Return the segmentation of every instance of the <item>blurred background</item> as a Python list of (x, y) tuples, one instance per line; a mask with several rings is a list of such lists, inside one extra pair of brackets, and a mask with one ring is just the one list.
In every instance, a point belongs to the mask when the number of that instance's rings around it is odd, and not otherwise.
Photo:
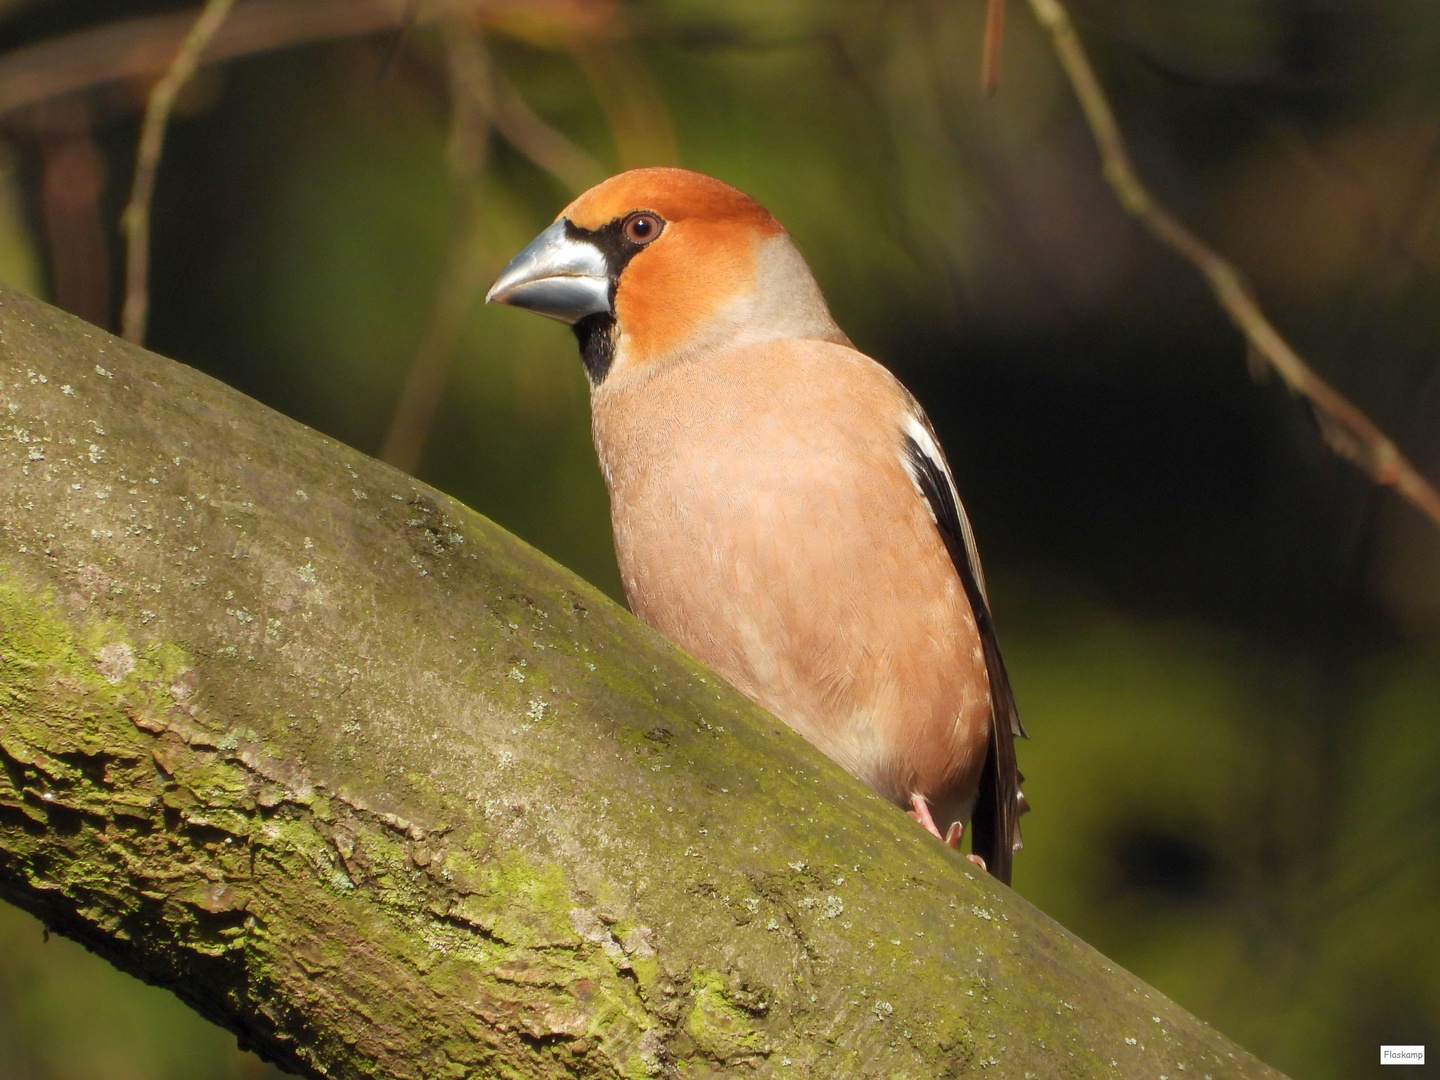
[[(898, 373), (934, 417), (978, 531), (1007, 662), (1031, 739), (1018, 747), (1032, 805), (1014, 886), (1056, 920), (1297, 1080), (1375, 1075), (1380, 1043), (1425, 1043), (1440, 1057), (1440, 530), (1328, 452), (1305, 406), (1247, 371), (1246, 348), (1194, 272), (1124, 215), (1105, 185), (1074, 98), (1026, 4), (1010, 4), (1000, 94), (978, 90), (984, 0), (422, 0), (239, 0), (214, 45), (230, 58), (204, 67), (178, 98), (154, 197), (149, 345), (453, 494), (620, 598), (603, 489), (588, 439), (587, 391), (572, 337), (562, 325), (476, 302), (492, 274), (581, 188), (624, 166), (676, 163), (715, 174), (757, 197), (790, 228), (851, 338)], [(1440, 7), (1431, 0), (1075, 0), (1073, 11), (1148, 183), (1179, 216), (1236, 261), (1299, 352), (1387, 429), (1434, 482), (1440, 470)], [(0, 278), (113, 330), (122, 304), (124, 248), (120, 232), (145, 98), (198, 9), (142, 0), (0, 0)], [(272, 1075), (168, 995), (121, 975), (14, 909), (0, 907), (0, 1080), (195, 1080)]]

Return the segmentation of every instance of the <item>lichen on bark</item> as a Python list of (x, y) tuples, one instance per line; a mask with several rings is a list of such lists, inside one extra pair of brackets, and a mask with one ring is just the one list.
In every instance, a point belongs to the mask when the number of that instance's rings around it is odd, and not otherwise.
[(184, 367), (123, 343), (31, 299), (0, 291), (0, 466), (9, 494), (0, 513), (0, 893), (129, 971), (166, 987), (285, 1067), (331, 1077), (1075, 1076), (1268, 1077), (1272, 1072), (942, 847), (769, 716), (578, 579), (465, 507)]

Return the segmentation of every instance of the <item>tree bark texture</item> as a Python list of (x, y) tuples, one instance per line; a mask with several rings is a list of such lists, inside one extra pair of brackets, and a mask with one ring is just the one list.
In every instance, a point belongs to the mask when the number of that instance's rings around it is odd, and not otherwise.
[(1259, 1077), (1277, 1075), (969, 865), (705, 669), (561, 567), (456, 502), (205, 377), (11, 291), (0, 303), (0, 895), (126, 970), (172, 991), (266, 1057), (307, 1075), (343, 1078), (576, 1077)]

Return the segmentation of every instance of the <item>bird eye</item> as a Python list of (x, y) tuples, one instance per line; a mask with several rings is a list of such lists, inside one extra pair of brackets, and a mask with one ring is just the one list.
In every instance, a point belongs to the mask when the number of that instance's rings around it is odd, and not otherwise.
[(645, 212), (637, 212), (626, 218), (622, 225), (621, 230), (624, 237), (634, 243), (643, 245), (653, 241), (660, 233), (663, 227), (663, 221), (653, 213)]

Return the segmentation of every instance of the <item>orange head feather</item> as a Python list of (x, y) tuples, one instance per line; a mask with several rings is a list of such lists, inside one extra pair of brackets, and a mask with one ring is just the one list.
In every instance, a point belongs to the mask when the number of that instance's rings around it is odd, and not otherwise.
[(754, 286), (758, 241), (784, 231), (775, 218), (750, 196), (705, 174), (677, 168), (654, 167), (631, 170), (606, 180), (577, 197), (559, 216), (579, 228), (595, 231), (636, 211), (651, 211), (665, 222), (660, 236), (631, 258), (617, 284), (614, 306), (627, 360), (642, 363), (674, 353), (695, 336), (720, 308)]
[(712, 349), (781, 338), (803, 338), (849, 344), (830, 314), (812, 274), (780, 224), (756, 200), (710, 176), (674, 168), (645, 168), (617, 175), (581, 195), (501, 272), (485, 299), (529, 309), (572, 325), (593, 386), (604, 384), (611, 370), (636, 369)]
[(596, 229), (635, 210), (651, 210), (670, 223), (688, 221), (748, 226), (765, 236), (781, 231), (781, 226), (756, 200), (737, 189), (703, 173), (673, 167), (649, 167), (634, 169), (609, 178), (584, 192), (558, 215), (581, 228)]

